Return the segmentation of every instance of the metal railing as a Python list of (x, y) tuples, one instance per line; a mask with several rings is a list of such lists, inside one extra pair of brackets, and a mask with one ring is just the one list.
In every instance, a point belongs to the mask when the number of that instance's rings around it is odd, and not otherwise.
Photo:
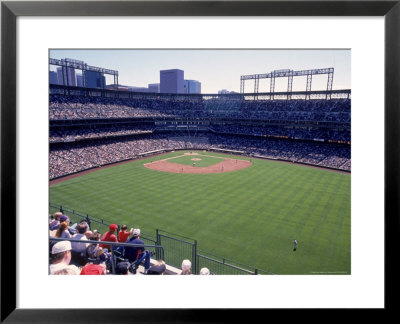
[[(142, 233), (140, 238), (145, 242), (147, 248), (155, 255), (156, 259), (162, 259), (169, 265), (180, 269), (183, 259), (189, 259), (192, 263), (192, 274), (199, 274), (201, 268), (207, 267), (212, 274), (225, 275), (250, 275), (267, 274), (272, 275), (274, 273), (244, 264), (222, 257), (198, 250), (198, 241), (178, 234), (168, 232), (160, 229), (156, 229), (155, 237), (146, 233)], [(66, 208), (60, 205), (55, 205), (50, 203), (50, 213), (52, 214), (57, 211), (61, 211), (69, 216), (71, 222), (78, 223), (83, 220), (88, 221), (89, 226), (95, 224), (102, 227), (103, 233), (107, 231), (109, 226), (112, 222), (109, 222), (102, 219), (98, 219), (87, 214), (72, 209)], [(123, 244), (125, 243), (114, 243), (113, 245)], [(120, 230), (118, 226), (117, 232)]]
[(268, 274), (272, 275), (274, 273), (261, 269), (257, 268), (244, 264), (225, 258), (218, 256), (202, 251), (198, 251), (197, 256), (196, 254), (197, 259), (196, 261), (198, 269), (205, 267), (209, 269), (211, 274), (237, 275), (249, 275)]
[(183, 236), (178, 234), (171, 233), (158, 229), (156, 229), (157, 244), (164, 247), (165, 257), (164, 261), (168, 264), (177, 268), (181, 269), (181, 264), (184, 259), (189, 259), (192, 263), (192, 272), (196, 274), (197, 266), (196, 257), (197, 245), (197, 241)]

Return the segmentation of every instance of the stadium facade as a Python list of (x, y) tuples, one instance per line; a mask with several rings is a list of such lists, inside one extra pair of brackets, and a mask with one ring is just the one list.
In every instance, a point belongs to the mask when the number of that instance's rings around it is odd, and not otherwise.
[(156, 83), (152, 84), (148, 84), (148, 92), (159, 93), (160, 93), (160, 83)]

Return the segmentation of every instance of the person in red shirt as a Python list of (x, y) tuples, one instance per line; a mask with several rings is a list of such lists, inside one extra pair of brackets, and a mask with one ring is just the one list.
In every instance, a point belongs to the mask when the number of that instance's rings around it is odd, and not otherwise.
[(127, 228), (127, 226), (122, 224), (121, 229), (118, 234), (119, 241), (123, 243), (124, 243), (128, 240), (129, 236), (133, 233), (133, 229), (132, 227), (128, 233)]
[[(114, 234), (118, 227), (116, 224), (111, 224), (109, 227), (109, 231), (103, 234), (101, 241), (110, 242), (118, 242), (117, 238)], [(111, 248), (111, 245), (103, 244), (98, 245), (104, 249), (107, 248), (110, 252)]]

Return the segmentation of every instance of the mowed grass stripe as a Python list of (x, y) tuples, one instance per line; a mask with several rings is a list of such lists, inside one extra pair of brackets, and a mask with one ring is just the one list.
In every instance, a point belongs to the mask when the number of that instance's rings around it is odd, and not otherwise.
[[(198, 240), (199, 249), (276, 273), (289, 274), (299, 274), (317, 271), (350, 271), (350, 176), (327, 171), (271, 161), (252, 159), (253, 166), (234, 173), (208, 174), (170, 174), (146, 169), (142, 163), (183, 154), (175, 152), (166, 155), (133, 162), (99, 171), (55, 185), (50, 188), (50, 202), (62, 205), (119, 223), (141, 228), (143, 232), (154, 233), (156, 228), (181, 234)], [(291, 243), (295, 237), (299, 242), (299, 249), (294, 254)], [(219, 158), (232, 156), (218, 154)]]

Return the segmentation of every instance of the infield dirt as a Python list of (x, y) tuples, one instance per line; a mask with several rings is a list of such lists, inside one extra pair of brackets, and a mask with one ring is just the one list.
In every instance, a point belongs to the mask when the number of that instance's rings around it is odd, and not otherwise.
[(168, 159), (156, 161), (144, 164), (146, 168), (158, 171), (174, 173), (199, 174), (220, 173), (236, 171), (249, 167), (252, 165), (251, 161), (226, 158), (224, 160), (215, 164), (206, 167), (202, 167), (186, 165), (181, 164), (177, 163), (169, 162)]

